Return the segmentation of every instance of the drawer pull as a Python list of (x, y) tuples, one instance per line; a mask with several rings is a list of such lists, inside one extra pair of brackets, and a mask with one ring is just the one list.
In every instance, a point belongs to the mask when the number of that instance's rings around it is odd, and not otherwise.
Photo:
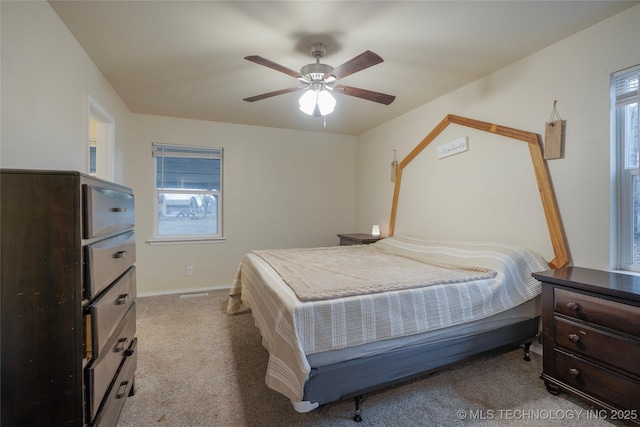
[(116, 303), (116, 305), (122, 305), (126, 303), (127, 299), (129, 294), (122, 294), (117, 298)]
[(120, 251), (113, 254), (113, 258), (114, 258), (118, 259), (126, 257), (127, 253), (127, 251)]
[(567, 309), (574, 311), (578, 311), (579, 310), (579, 306), (577, 303), (573, 302), (570, 302), (566, 304)]
[(126, 391), (129, 381), (122, 381), (115, 395), (116, 399), (119, 399), (124, 397), (126, 393)]
[(574, 333), (568, 335), (569, 340), (574, 343), (578, 343), (580, 341), (580, 337), (576, 334), (572, 334)]
[(123, 207), (117, 207), (115, 208), (111, 208), (111, 212), (123, 213), (127, 211), (127, 209)]
[(573, 376), (573, 377), (577, 377), (580, 373), (578, 369), (574, 368), (570, 368), (572, 369), (569, 369), (569, 374)]
[(125, 349), (127, 338), (120, 338), (116, 344), (115, 349), (114, 347), (114, 352), (119, 353), (119, 352), (123, 352)]

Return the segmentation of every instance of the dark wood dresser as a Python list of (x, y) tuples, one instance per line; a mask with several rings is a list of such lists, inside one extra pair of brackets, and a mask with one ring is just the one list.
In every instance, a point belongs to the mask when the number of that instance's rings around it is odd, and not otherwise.
[(134, 197), (131, 189), (75, 172), (12, 170), (3, 169), (0, 176), (1, 286), (1, 425), (5, 427), (26, 426), (115, 426), (127, 396), (133, 394), (137, 355), (135, 310), (136, 282), (135, 278)]
[(572, 393), (607, 411), (609, 419), (618, 419), (640, 423), (640, 277), (577, 267), (566, 267), (561, 269), (535, 273), (534, 277), (542, 282), (543, 364), (543, 372), (541, 376), (551, 394), (557, 394), (562, 390)]
[(339, 243), (341, 246), (356, 245), (369, 244), (377, 242), (379, 240), (384, 239), (384, 237), (378, 236), (374, 236), (370, 234), (360, 233), (355, 233), (353, 234), (338, 234), (339, 239)]

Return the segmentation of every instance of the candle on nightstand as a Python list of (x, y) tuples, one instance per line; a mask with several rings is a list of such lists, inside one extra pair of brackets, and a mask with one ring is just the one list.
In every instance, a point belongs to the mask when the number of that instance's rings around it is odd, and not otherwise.
[(373, 225), (371, 235), (375, 237), (379, 237), (380, 235), (380, 230), (379, 225)]

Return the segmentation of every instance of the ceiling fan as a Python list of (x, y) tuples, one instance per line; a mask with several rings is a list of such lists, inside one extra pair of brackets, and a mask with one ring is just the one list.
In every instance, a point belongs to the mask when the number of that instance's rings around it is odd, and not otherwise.
[(297, 78), (300, 82), (300, 86), (270, 92), (243, 99), (249, 103), (279, 95), (304, 90), (305, 92), (300, 99), (300, 109), (307, 114), (315, 116), (325, 116), (333, 111), (336, 101), (330, 93), (331, 91), (387, 105), (394, 101), (395, 96), (349, 86), (337, 84), (338, 80), (382, 62), (382, 58), (374, 52), (368, 50), (335, 68), (325, 64), (320, 63), (320, 59), (326, 54), (326, 47), (322, 44), (314, 44), (311, 48), (311, 55), (316, 58), (316, 62), (303, 66), (299, 72), (293, 70), (257, 55), (247, 56), (245, 59)]

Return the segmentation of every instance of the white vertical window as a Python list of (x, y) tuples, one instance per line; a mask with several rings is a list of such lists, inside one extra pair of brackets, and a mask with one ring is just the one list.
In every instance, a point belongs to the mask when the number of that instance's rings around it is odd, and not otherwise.
[(155, 163), (155, 206), (157, 206), (157, 214), (155, 220), (155, 238), (162, 240), (191, 241), (222, 238), (222, 168), (223, 152), (222, 148), (216, 148), (172, 145), (153, 143), (152, 153)]
[(640, 272), (640, 156), (640, 142), (638, 118), (638, 107), (640, 100), (640, 92), (638, 86), (640, 71), (640, 65), (629, 69), (613, 74), (611, 87), (612, 99), (612, 135), (614, 135), (617, 154), (616, 165), (618, 222), (617, 226), (618, 248), (618, 268)]

